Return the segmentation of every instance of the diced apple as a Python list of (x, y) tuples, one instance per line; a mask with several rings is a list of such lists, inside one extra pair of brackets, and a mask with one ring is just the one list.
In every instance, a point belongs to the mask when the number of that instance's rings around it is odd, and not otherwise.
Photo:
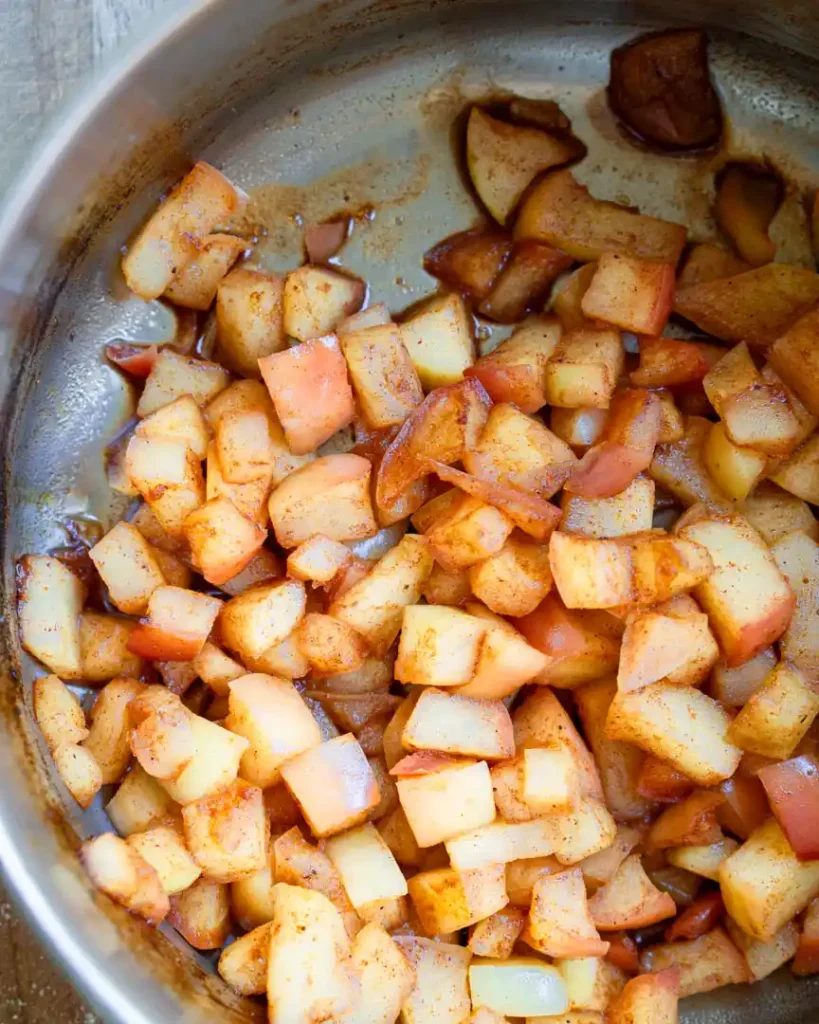
[(521, 533), (513, 533), (507, 540), (502, 549), (471, 568), (469, 578), (472, 592), (493, 611), (500, 615), (522, 616), (534, 611), (552, 587), (552, 579), (547, 546), (539, 544)]
[(582, 860), (579, 865), (583, 873), (588, 892), (594, 893), (613, 879), (623, 862), (642, 841), (642, 829), (637, 825), (618, 825), (614, 842), (605, 849)]
[(744, 750), (781, 760), (789, 758), (810, 728), (819, 711), (819, 696), (799, 670), (781, 661), (770, 673), (750, 697), (730, 726), (728, 733), (730, 739)]
[(368, 460), (351, 453), (322, 456), (291, 474), (274, 490), (269, 503), (270, 519), (278, 541), (284, 548), (294, 548), (318, 532), (336, 541), (354, 540), (374, 535), (378, 529), (373, 514), (370, 492), (371, 465)]
[(256, 927), (224, 948), (219, 958), (217, 969), (221, 977), (234, 991), (243, 996), (263, 995), (266, 991), (267, 983), (268, 951), (270, 943), (270, 922), (266, 922)]
[(637, 781), (637, 791), (646, 799), (663, 803), (673, 803), (690, 795), (694, 788), (694, 783), (689, 778), (674, 767), (651, 754), (646, 754), (642, 762)]
[(489, 824), (494, 819), (495, 811), (490, 774), (486, 762), (463, 761), (425, 775), (398, 778), (397, 784), (399, 799), (416, 841), (421, 848), (427, 848), (454, 837)]
[(150, 507), (164, 530), (175, 535), (182, 534), (186, 516), (201, 506), (205, 500), (205, 485), (200, 463), (183, 438), (133, 436), (129, 443), (126, 454), (126, 468), (128, 476)]
[(158, 660), (190, 661), (200, 652), (222, 607), (222, 602), (215, 598), (177, 587), (161, 586), (154, 590), (148, 602), (147, 615), (134, 630), (129, 640), (129, 650), (143, 657)]
[(582, 313), (590, 320), (606, 322), (635, 333), (656, 336), (662, 332), (671, 310), (675, 283), (675, 269), (673, 264), (653, 262), (611, 252), (600, 254), (595, 274), (581, 302)]
[(601, 436), (608, 414), (608, 409), (589, 408), (573, 409), (553, 407), (550, 412), (549, 424), (552, 431), (562, 440), (574, 448), (587, 448), (594, 444)]
[[(532, 647), (512, 628), (503, 628), (492, 622), (483, 637), (480, 646), (474, 674), (469, 682), (455, 688), (452, 692), (466, 697), (490, 700), (500, 700), (514, 693), (523, 685), (542, 675), (548, 663), (547, 657)], [(474, 604), (470, 604), (468, 609), (477, 615)]]
[(129, 652), (127, 645), (135, 624), (121, 617), (85, 610), (80, 617), (80, 645), (82, 664), (82, 680), (89, 684), (106, 682), (117, 676), (140, 677), (143, 669), (143, 660)]
[(762, 683), (777, 662), (776, 654), (773, 647), (769, 647), (742, 664), (735, 667), (728, 667), (723, 660), (719, 661), (712, 672), (711, 691), (713, 696), (726, 706), (740, 708), (745, 704), (751, 695)]
[(456, 233), (435, 245), (424, 254), (423, 264), (426, 272), (437, 278), (452, 290), (467, 294), (477, 301), (484, 299), (490, 292), (510, 254), (513, 244), (511, 238), (496, 230), (475, 229)]
[(582, 300), (596, 272), (596, 262), (591, 262), (582, 265), (558, 282), (553, 292), (549, 306), (550, 310), (556, 314), (560, 320), (564, 330), (569, 331), (591, 326), (582, 313)]
[(376, 924), (367, 924), (353, 942), (352, 961), (361, 983), (357, 1004), (350, 1018), (356, 1024), (394, 1024), (402, 1007), (413, 991), (416, 977), (415, 972), (396, 943), (383, 928)]
[(676, 847), (668, 850), (666, 857), (669, 863), (675, 867), (694, 875), (700, 876), (718, 883), (720, 876), (720, 869), (723, 863), (737, 850), (739, 845), (734, 839), (726, 838), (706, 846), (698, 845)]
[(623, 991), (609, 1008), (608, 1013), (612, 1024), (678, 1024), (679, 974), (673, 967), (654, 974), (639, 976), (628, 981)]
[(200, 161), (185, 175), (151, 217), (131, 244), (122, 264), (123, 273), (129, 288), (146, 301), (159, 297), (171, 283), (176, 275), (197, 253), (197, 239), (202, 239), (220, 223), (227, 220), (240, 204), (240, 194), (222, 174), (205, 162)]
[(709, 628), (708, 617), (698, 611), (689, 616), (679, 617), (651, 611), (634, 616), (628, 623), (623, 637), (618, 674), (618, 688), (623, 691), (636, 690), (665, 678), (675, 682), (696, 685), (703, 681), (719, 657), (719, 650)]
[(191, 395), (184, 395), (161, 407), (138, 423), (135, 430), (136, 436), (149, 437), (170, 437), (183, 438), (197, 458), (202, 459), (206, 456), (209, 433), (200, 407)]
[(267, 506), (271, 488), (271, 473), (250, 482), (241, 484), (231, 484), (224, 477), (219, 459), (216, 442), (211, 442), (208, 447), (206, 470), (206, 490), (205, 495), (208, 502), (221, 498), (229, 499), (244, 517), (261, 527), (266, 528), (268, 520)]
[(190, 887), (172, 898), (168, 921), (194, 949), (205, 950), (219, 949), (223, 945), (231, 931), (231, 925), (228, 886), (201, 877)]
[(121, 836), (126, 837), (134, 833), (145, 832), (155, 826), (174, 823), (177, 813), (174, 803), (163, 787), (138, 764), (135, 764), (122, 781), (114, 795), (107, 804), (105, 809), (112, 824)]
[(374, 430), (402, 424), (411, 411), (422, 403), (424, 397), (416, 370), (401, 339), (400, 329), (396, 325), (388, 324), (345, 334), (341, 342), (342, 350), (365, 421)]
[(583, 154), (577, 143), (555, 137), (537, 128), (507, 123), (490, 116), (475, 105), (471, 110), (467, 127), (466, 152), (470, 177), (480, 199), (498, 222), (505, 223), (528, 186), (539, 173), (565, 163)]
[(571, 257), (561, 251), (543, 243), (529, 240), (516, 243), (491, 292), (479, 305), (478, 311), (482, 316), (500, 323), (516, 323), (521, 321), (526, 314), (541, 306), (554, 280), (573, 265)]
[(699, 784), (706, 786), (714, 784), (734, 774), (742, 752), (728, 740), (728, 731), (731, 719), (718, 703), (696, 689), (659, 681), (640, 691), (618, 694), (610, 708), (605, 730), (610, 738), (629, 742), (671, 764)]
[(501, 863), (552, 856), (556, 845), (556, 816), (528, 821), (509, 822), (495, 821), (474, 830), (447, 840), (445, 845), (452, 865), (458, 871), (476, 871)]
[(379, 789), (363, 751), (353, 735), (343, 735), (314, 747), (287, 761), (280, 769), (282, 778), (299, 805), (314, 835), (320, 838), (342, 831), (362, 822), (380, 799)]
[(50, 750), (54, 751), (60, 746), (78, 744), (88, 736), (89, 731), (86, 725), (85, 715), (77, 697), (56, 675), (49, 675), (35, 679), (32, 689), (32, 701), (34, 714), (38, 725)]
[(361, 280), (324, 267), (312, 266), (308, 264), (288, 274), (285, 281), (283, 298), (284, 322), (284, 333), (304, 342), (326, 335), (348, 316), (358, 311), (364, 300), (366, 288)]
[(733, 942), (743, 954), (748, 965), (751, 982), (757, 982), (768, 976), (794, 957), (799, 945), (799, 930), (794, 922), (789, 922), (781, 929), (770, 942), (762, 942), (748, 935), (728, 916), (725, 921), (725, 927)]
[(184, 532), (190, 544), (193, 560), (207, 581), (218, 586), (234, 578), (247, 567), (262, 547), (267, 535), (267, 531), (246, 517), (228, 497), (221, 496), (210, 500), (187, 516), (184, 523)]
[(130, 614), (139, 614), (145, 611), (150, 597), (154, 590), (166, 582), (153, 548), (132, 524), (120, 521), (88, 553), (107, 587), (112, 601), (120, 611)]
[(696, 588), (696, 596), (706, 611), (729, 666), (736, 665), (748, 660), (781, 636), (791, 619), (795, 603), (794, 595), (760, 536), (746, 520), (739, 516), (718, 518), (704, 518), (685, 527), (681, 532), (683, 537), (701, 544), (708, 550), (714, 563), (714, 572)]
[(459, 610), (442, 606), (412, 605), (405, 609), (395, 669), (396, 678), (402, 682), (433, 686), (456, 686), (470, 682), (475, 674), (482, 639), (487, 629), (486, 622)]
[(579, 782), (572, 758), (567, 748), (559, 746), (548, 748), (529, 748), (523, 751), (522, 760), (522, 794), (524, 800), (536, 816), (572, 811), (578, 799)]
[(524, 908), (509, 905), (481, 920), (470, 929), (468, 948), (477, 956), (490, 958), (496, 960), (504, 960), (509, 958), (524, 926), (526, 915)]
[(264, 868), (267, 858), (269, 827), (261, 789), (239, 779), (218, 792), (186, 804), (182, 810), (186, 846), (209, 879), (219, 882), (229, 883), (251, 875)]
[(545, 390), (549, 404), (560, 407), (589, 407), (608, 408), (616, 385), (624, 367), (624, 352), (619, 332), (611, 329), (580, 329), (565, 334), (558, 344), (546, 368)]
[(814, 504), (819, 503), (819, 446), (819, 435), (814, 435), (806, 441), (783, 463), (779, 465), (771, 475), (771, 479), (785, 490), (803, 500)]
[(469, 318), (462, 297), (455, 292), (431, 300), (399, 326), (401, 340), (408, 352), (424, 390), (429, 391), (440, 386), (456, 383), (463, 379), (464, 371), (474, 363), (474, 346)]
[(216, 295), (216, 320), (218, 344), (217, 357), (229, 368), (244, 377), (259, 378), (258, 360), (286, 348), (286, 340), (283, 321), (283, 297), (284, 283), (281, 277), (240, 266), (233, 270), (219, 283)]
[(154, 869), (122, 839), (111, 833), (104, 833), (95, 838), (84, 842), (80, 850), (80, 858), (93, 885), (133, 913), (143, 917), (150, 922), (158, 924), (167, 916), (169, 909), (169, 899)]
[(819, 315), (816, 310), (809, 310), (792, 324), (784, 324), (773, 341), (768, 356), (771, 365), (788, 387), (792, 389), (802, 400), (814, 416), (819, 416), (819, 388), (816, 383), (816, 373), (819, 365), (817, 361), (816, 338), (819, 331)]
[(205, 406), (229, 385), (230, 373), (217, 363), (179, 354), (166, 346), (159, 353), (148, 377), (137, 407), (137, 416), (144, 418), (186, 394), (192, 396), (199, 406)]
[(633, 386), (654, 388), (695, 383), (702, 380), (707, 373), (714, 354), (719, 358), (721, 351), (714, 346), (713, 350), (699, 343), (664, 337), (641, 338), (639, 344), (640, 367), (629, 375)]
[(580, 261), (594, 260), (609, 252), (636, 258), (677, 264), (686, 240), (686, 229), (680, 225), (645, 216), (611, 202), (600, 201), (589, 195), (588, 190), (577, 182), (568, 170), (548, 174), (528, 194), (521, 208), (515, 227), (515, 238), (532, 238), (556, 246)]
[(498, 1014), (533, 1017), (558, 1013), (568, 1009), (569, 1001), (565, 983), (557, 968), (535, 957), (516, 957), (500, 962), (475, 958), (471, 963), (469, 969), (470, 988), (473, 1006), (491, 1009)]
[(83, 670), (80, 637), (80, 615), (86, 595), (86, 588), (79, 578), (58, 559), (50, 556), (26, 555), (19, 560), (17, 568), (17, 605), (22, 645), (29, 653), (62, 679), (79, 679), (83, 677)]
[(203, 871), (188, 851), (180, 833), (176, 828), (165, 825), (158, 825), (143, 832), (133, 833), (128, 836), (127, 842), (157, 873), (162, 886), (169, 895), (174, 895), (186, 889), (195, 882)]
[(633, 602), (634, 596), (632, 561), (630, 550), (616, 541), (591, 538), (555, 531), (549, 541), (550, 564), (557, 591), (568, 609), (603, 609)]
[(772, 817), (751, 835), (748, 840), (721, 864), (719, 880), (728, 913), (747, 934), (763, 942), (771, 942), (782, 927), (805, 908), (819, 892), (819, 861), (799, 861), (779, 824)]
[(542, 315), (530, 317), (514, 331), (512, 335), (489, 354), (482, 357), (466, 371), (466, 375), (477, 377), (495, 403), (514, 403), (523, 413), (534, 413), (546, 403), (545, 380), (546, 366), (560, 338), (561, 326), (556, 319)]
[(819, 796), (819, 769), (815, 757), (802, 755), (783, 762), (771, 764), (760, 769), (757, 776), (764, 787), (772, 811), (795, 853), (802, 860), (819, 859), (819, 843), (814, 826), (814, 805)]
[(354, 415), (353, 393), (347, 377), (347, 366), (335, 335), (312, 335), (315, 339), (259, 359), (259, 368), (272, 399), (289, 448), (296, 456), (313, 452), (339, 430), (352, 422)]
[(417, 976), (415, 986), (401, 1009), (400, 1024), (461, 1024), (470, 1014), (470, 998), (468, 988), (468, 967), (471, 957), (470, 951), (458, 945), (412, 936), (399, 936), (394, 939)]
[(702, 449), (703, 464), (721, 490), (733, 500), (740, 501), (747, 497), (766, 471), (768, 461), (765, 455), (751, 448), (742, 448), (732, 442), (723, 423), (716, 423), (711, 426)]
[(716, 928), (697, 939), (655, 946), (642, 953), (640, 960), (642, 970), (655, 974), (663, 973), (670, 968), (679, 968), (679, 997), (683, 998), (701, 992), (708, 992), (725, 985), (742, 983), (749, 980), (748, 968), (744, 957), (722, 928)]
[(419, 872), (408, 881), (409, 894), (422, 927), (429, 936), (457, 931), (470, 926), (502, 909), (508, 901), (505, 884), (505, 871), (503, 865), (494, 865), (484, 869), (460, 873), (450, 868), (442, 868)]
[(586, 497), (564, 490), (561, 505), (564, 513), (561, 525), (563, 531), (600, 539), (644, 532), (652, 528), (655, 493), (655, 486), (652, 480), (639, 476), (613, 497)]
[(144, 684), (134, 679), (121, 678), (112, 680), (99, 690), (89, 715), (89, 733), (81, 743), (93, 757), (99, 767), (103, 784), (115, 783), (121, 780), (131, 759), (128, 730), (128, 711), (130, 703), (145, 690)]
[(479, 700), (430, 689), (423, 691), (402, 733), (402, 743), (407, 750), (433, 750), (488, 759), (501, 759), (514, 755), (514, 742), (511, 718), (502, 702)]
[[(607, 958), (588, 957), (559, 959), (556, 964), (565, 983), (571, 1006), (579, 1009), (577, 1013), (591, 1011), (602, 1016), (604, 1010), (622, 990), (627, 980), (627, 975), (610, 961), (607, 953)], [(569, 1017), (566, 1024), (586, 1024), (585, 1019), (579, 1016), (576, 1022), (574, 1017)], [(563, 1024), (562, 1019), (558, 1018), (559, 1024)]]
[(678, 846), (699, 845), (709, 845), (723, 839), (722, 832), (717, 821), (716, 810), (724, 801), (724, 797), (719, 791), (699, 790), (694, 792), (662, 812), (652, 825), (646, 840), (648, 848), (655, 850)]
[(669, 444), (658, 444), (648, 471), (651, 477), (687, 507), (699, 502), (703, 502), (717, 509), (727, 510), (733, 504), (713, 480), (703, 464), (702, 449), (711, 425), (709, 421), (699, 416), (685, 416), (684, 421), (684, 435), (680, 440)]
[(271, 924), (267, 977), (268, 1019), (275, 1024), (307, 1024), (322, 1017), (335, 1018), (343, 1016), (354, 1009), (357, 989), (351, 954), (351, 945), (340, 914), (328, 899), (318, 892), (279, 883), (273, 889), (274, 916)]
[(815, 898), (809, 905), (805, 917), (797, 951), (792, 966), (793, 973), (798, 976), (808, 976), (816, 973), (819, 968), (819, 959), (817, 947), (819, 938), (819, 903)]
[(814, 540), (819, 540), (819, 522), (815, 517), (806, 502), (770, 483), (763, 482), (746, 499), (743, 505), (743, 512), (746, 518), (769, 546), (773, 546), (790, 533), (798, 531), (805, 533)]
[(608, 949), (608, 943), (601, 940), (590, 916), (582, 873), (578, 867), (558, 873), (541, 877), (535, 885), (528, 924), (523, 933), (523, 941), (545, 955), (553, 957), (591, 957), (604, 956)]
[(55, 768), (67, 790), (83, 810), (89, 808), (103, 784), (102, 772), (93, 755), (87, 748), (76, 744), (64, 744), (55, 748), (52, 753)]
[(676, 914), (676, 905), (670, 895), (656, 888), (643, 868), (639, 854), (633, 854), (625, 859), (611, 880), (600, 888), (589, 900), (589, 912), (596, 927), (602, 931), (641, 928), (672, 917)]
[[(677, 288), (674, 310), (708, 333), (727, 342), (746, 342), (750, 345), (759, 347), (771, 344), (793, 325), (819, 299), (819, 275), (802, 267), (778, 263), (772, 263), (734, 276)], [(779, 373), (782, 369), (773, 361)]]

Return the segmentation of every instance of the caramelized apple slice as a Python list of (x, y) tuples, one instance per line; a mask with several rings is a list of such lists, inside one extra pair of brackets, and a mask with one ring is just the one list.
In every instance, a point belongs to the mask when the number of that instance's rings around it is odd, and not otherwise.
[(783, 190), (781, 180), (766, 167), (753, 164), (732, 164), (724, 171), (720, 178), (715, 208), (716, 219), (721, 229), (731, 240), (742, 258), (753, 266), (760, 266), (775, 260), (777, 247), (768, 234), (768, 228), (782, 200)]

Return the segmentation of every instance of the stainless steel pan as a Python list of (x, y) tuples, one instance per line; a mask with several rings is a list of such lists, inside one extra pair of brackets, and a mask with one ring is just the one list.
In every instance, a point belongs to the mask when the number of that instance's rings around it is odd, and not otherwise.
[[(100, 828), (100, 811), (78, 814), (55, 785), (31, 726), (28, 696), (33, 667), (19, 649), (12, 604), (15, 557), (65, 543), (64, 519), (78, 516), (107, 523), (117, 510), (105, 486), (100, 441), (112, 434), (130, 411), (129, 387), (100, 359), (101, 346), (108, 340), (162, 338), (171, 329), (165, 312), (128, 300), (114, 273), (119, 247), (194, 155), (211, 160), (251, 193), (265, 259), (273, 266), (290, 266), (299, 256), (298, 212), (314, 218), (348, 207), (362, 212), (344, 261), (369, 279), (377, 297), (400, 309), (433, 287), (418, 259), (427, 245), (471, 223), (475, 215), (451, 146), (453, 122), (468, 99), (501, 89), (559, 98), (591, 152), (579, 175), (600, 195), (638, 204), (647, 212), (680, 218), (707, 236), (713, 161), (666, 158), (635, 149), (620, 137), (602, 98), (610, 49), (645, 26), (701, 22), (712, 29), (712, 67), (730, 119), (729, 151), (767, 156), (784, 169), (794, 186), (775, 226), (790, 260), (809, 261), (809, 241), (798, 186), (819, 179), (819, 25), (812, 0), (734, 0), (526, 2), (522, 0), (210, 0), (169, 20), (66, 114), (8, 200), (0, 221), (0, 289), (4, 615), (1, 634), (3, 672), (0, 765), (0, 854), (10, 885), (72, 977), (110, 1021), (136, 1023), (262, 1020), (262, 1007), (232, 998), (205, 961), (91, 895), (73, 854), (77, 836)], [(714, 1024), (810, 1024), (819, 1018), (819, 983), (795, 983), (786, 973), (752, 988), (727, 990), (689, 1001), (683, 1019)]]

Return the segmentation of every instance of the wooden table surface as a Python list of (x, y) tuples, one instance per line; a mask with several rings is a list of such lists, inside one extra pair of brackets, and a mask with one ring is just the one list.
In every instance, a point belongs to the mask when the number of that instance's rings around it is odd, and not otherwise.
[[(161, 9), (177, 5), (180, 0), (0, 0), (0, 132), (4, 141), (0, 151), (0, 189), (21, 166), (54, 109), (84, 81), (93, 69), (133, 32), (143, 32), (152, 17), (161, 17)], [(101, 1024), (43, 952), (37, 939), (0, 888), (0, 1024)]]

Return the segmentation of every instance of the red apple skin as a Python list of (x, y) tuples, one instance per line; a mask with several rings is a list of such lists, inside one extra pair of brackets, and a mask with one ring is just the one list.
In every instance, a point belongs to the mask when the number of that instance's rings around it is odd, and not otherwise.
[(639, 950), (634, 940), (628, 934), (624, 933), (612, 933), (607, 937), (610, 944), (609, 949), (605, 959), (627, 973), (634, 975), (639, 974), (640, 969), (639, 960)]
[(485, 364), (479, 363), (465, 371), (465, 376), (470, 376), (478, 379), (494, 402), (499, 403), (513, 403), (523, 412), (529, 414), (536, 412), (544, 405), (546, 400), (536, 367), (523, 365), (511, 366), (493, 365), (490, 358)]
[(157, 345), (142, 346), (125, 343), (113, 343), (106, 346), (106, 356), (110, 362), (133, 377), (141, 379), (147, 378), (151, 371), (158, 355), (158, 349)]
[(127, 645), (129, 652), (148, 659), (164, 661), (192, 661), (201, 650), (207, 638), (185, 634), (175, 635), (153, 626), (147, 621), (141, 621), (132, 632)]
[(394, 765), (389, 774), (395, 776), (417, 776), (430, 774), (459, 763), (459, 759), (447, 754), (437, 751), (425, 750), (411, 753), (404, 757)]
[(664, 936), (666, 942), (673, 942), (680, 939), (688, 940), (697, 938), (712, 930), (719, 922), (726, 911), (720, 890), (714, 890), (695, 898), (691, 905), (683, 910), (666, 931)]
[(758, 773), (758, 777), (764, 787), (773, 812), (799, 860), (819, 860), (819, 765), (814, 758), (804, 755), (764, 767)]

